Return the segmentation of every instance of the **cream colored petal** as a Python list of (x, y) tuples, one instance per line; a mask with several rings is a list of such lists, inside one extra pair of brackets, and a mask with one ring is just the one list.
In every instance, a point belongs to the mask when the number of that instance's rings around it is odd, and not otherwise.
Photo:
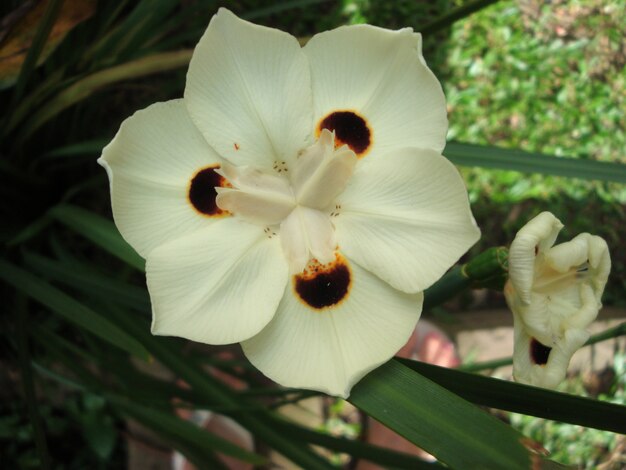
[(513, 362), (513, 375), (516, 381), (527, 384), (547, 388), (555, 388), (565, 379), (568, 366), (572, 356), (588, 339), (589, 335), (586, 331), (575, 329), (567, 330), (561, 337), (542, 343), (550, 348), (547, 362), (543, 364), (535, 363), (531, 353), (531, 346), (532, 336), (525, 330), (524, 325), (516, 315), (515, 320), (515, 335)]
[(423, 294), (410, 295), (397, 291), (355, 263), (349, 263), (352, 284), (346, 298), (335, 306), (320, 310), (307, 306), (295, 292), (293, 283), (289, 282), (275, 317), (261, 333), (242, 343), (243, 351), (254, 366), (273, 380), (287, 387), (298, 387), (322, 391), (331, 395), (347, 397), (353, 385), (370, 371), (388, 360), (406, 343), (413, 331), (420, 316)]
[(232, 187), (218, 188), (216, 202), (219, 207), (252, 223), (260, 224), (265, 226), (279, 224), (292, 210), (295, 206), (295, 199), (287, 179), (268, 172), (264, 172), (248, 167), (235, 167), (227, 163), (217, 172), (228, 180)]
[(563, 225), (554, 215), (548, 212), (542, 212), (530, 221), (518, 232), (509, 249), (509, 277), (522, 301), (530, 302), (530, 293), (534, 277), (535, 258), (552, 246)]
[(138, 112), (123, 122), (116, 136), (105, 148), (98, 162), (106, 169), (109, 176), (113, 214), (117, 226), (123, 236), (139, 254), (145, 257), (157, 246), (176, 238), (203, 228), (212, 223), (212, 219), (198, 213), (189, 201), (189, 183), (199, 170), (220, 163), (220, 158), (208, 145), (189, 117), (182, 100), (174, 100), (155, 104)]
[(298, 201), (301, 205), (320, 210), (326, 209), (345, 188), (354, 170), (357, 160), (356, 155), (346, 145), (335, 151), (334, 145), (334, 134), (324, 128), (316, 143), (305, 151), (295, 162), (292, 180)]
[(146, 269), (147, 281), (153, 307), (152, 334), (178, 336), (209, 344), (225, 344), (239, 342), (256, 334), (272, 319), (283, 293), (288, 276), (287, 266), (277, 237), (269, 238), (260, 227), (243, 222), (236, 218), (225, 218), (201, 231), (158, 247), (148, 255)]
[(301, 273), (312, 258), (316, 258), (322, 265), (335, 260), (336, 240), (332, 224), (328, 215), (314, 209), (299, 206), (280, 224), (280, 238), (284, 253), (288, 261), (291, 274)]
[(353, 111), (363, 117), (370, 126), (372, 134), (372, 146), (365, 159), (378, 158), (397, 148), (410, 147), (432, 148), (440, 153), (444, 146), (447, 129), (447, 120), (445, 98), (440, 84), (423, 60), (421, 52), (421, 36), (408, 28), (397, 31), (392, 31), (368, 25), (355, 25), (342, 27), (315, 35), (303, 49), (309, 59), (313, 89), (314, 119), (316, 125), (333, 111)]
[(296, 39), (284, 32), (243, 21), (222, 7), (212, 19), (208, 28), (195, 49), (188, 72), (184, 98), (192, 118), (209, 143), (226, 159), (237, 165), (250, 165), (271, 169), (275, 161), (291, 161), (309, 142), (312, 125), (312, 108), (310, 78), (307, 61)]
[(479, 238), (480, 232), (472, 216), (464, 183), (454, 166), (435, 151), (419, 149), (403, 149), (389, 154), (365, 166), (358, 166), (346, 190), (337, 200), (341, 207), (339, 216), (333, 219), (340, 249), (361, 265), (374, 273), (397, 289), (407, 292), (423, 291), (442, 276)]

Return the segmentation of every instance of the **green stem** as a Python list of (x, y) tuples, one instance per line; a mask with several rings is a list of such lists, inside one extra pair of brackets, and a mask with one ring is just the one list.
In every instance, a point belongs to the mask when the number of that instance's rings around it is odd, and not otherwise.
[(462, 5), (425, 25), (424, 27), (420, 28), (420, 32), (424, 34), (431, 34), (450, 26), (455, 22), (468, 16), (498, 1), (499, 0), (473, 0)]
[(486, 250), (467, 263), (462, 266), (456, 266), (447, 273), (438, 281), (425, 291), (424, 310), (429, 310), (442, 303), (469, 287), (488, 287), (501, 290), (508, 271), (508, 250), (504, 247), (493, 247)]

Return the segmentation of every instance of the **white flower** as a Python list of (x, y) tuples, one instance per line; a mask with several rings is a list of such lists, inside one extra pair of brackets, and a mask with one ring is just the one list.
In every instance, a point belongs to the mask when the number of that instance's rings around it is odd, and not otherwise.
[(600, 237), (583, 233), (568, 242), (553, 246), (559, 232), (564, 225), (550, 212), (543, 212), (527, 223), (517, 234), (509, 249), (509, 278), (504, 291), (507, 302), (514, 315), (514, 340), (513, 375), (517, 381), (543, 387), (554, 388), (565, 378), (568, 365), (573, 353), (586, 342), (589, 336), (586, 328), (596, 317), (601, 307), (601, 298), (610, 270), (610, 258), (606, 242)]
[(447, 125), (445, 102), (441, 87), (421, 57), (420, 36), (409, 29), (390, 31), (366, 25), (343, 27), (314, 36), (303, 49), (288, 33), (247, 23), (223, 8), (212, 20), (195, 51), (188, 72), (184, 98), (150, 106), (126, 120), (99, 160), (109, 174), (114, 218), (124, 238), (146, 259), (147, 281), (153, 308), (153, 334), (179, 336), (211, 344), (241, 343), (248, 359), (269, 377), (286, 386), (310, 388), (345, 397), (359, 378), (394, 355), (409, 338), (421, 313), (422, 291), (436, 281), (479, 237), (463, 182), (453, 165), (441, 156)]

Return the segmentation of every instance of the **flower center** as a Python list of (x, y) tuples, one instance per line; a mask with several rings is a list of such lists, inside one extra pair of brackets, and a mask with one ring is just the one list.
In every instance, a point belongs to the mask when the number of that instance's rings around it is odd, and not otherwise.
[(540, 263), (537, 268), (535, 277), (536, 281), (533, 290), (540, 293), (547, 293), (561, 290), (571, 285), (585, 281), (589, 276), (589, 271), (588, 262), (578, 266), (575, 266), (564, 272), (558, 272), (550, 266), (544, 263)]
[(316, 143), (302, 151), (292, 165), (279, 161), (270, 172), (244, 166), (236, 167), (225, 163), (217, 172), (228, 181), (232, 187), (217, 187), (216, 204), (220, 209), (241, 217), (249, 222), (268, 227), (279, 226), (281, 243), (292, 274), (302, 273), (311, 259), (315, 259), (323, 265), (334, 261), (337, 246), (331, 216), (337, 211), (335, 200), (344, 190), (353, 172), (357, 159), (355, 153), (346, 145), (335, 149), (335, 134), (323, 128)]

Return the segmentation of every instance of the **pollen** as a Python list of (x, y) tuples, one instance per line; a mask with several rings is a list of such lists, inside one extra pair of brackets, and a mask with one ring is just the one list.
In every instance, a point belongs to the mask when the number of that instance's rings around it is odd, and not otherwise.
[(340, 255), (336, 253), (336, 259), (330, 263), (324, 264), (319, 263), (316, 259), (311, 260), (304, 272), (298, 275), (294, 276), (294, 288), (295, 292), (301, 301), (310, 307), (318, 310), (322, 310), (337, 305), (348, 297), (351, 285), (351, 272), (346, 260)]
[(214, 171), (219, 169), (220, 165), (213, 165), (202, 169), (195, 173), (189, 184), (188, 195), (188, 200), (196, 211), (205, 216), (214, 217), (218, 217), (230, 215), (230, 213), (219, 208), (216, 203), (217, 192), (215, 187), (231, 187), (226, 179)]
[(550, 353), (552, 348), (544, 345), (538, 341), (534, 338), (532, 338), (530, 344), (530, 357), (533, 364), (544, 365), (548, 363)]
[(344, 110), (332, 112), (322, 119), (317, 127), (317, 134), (318, 138), (323, 128), (335, 132), (335, 146), (338, 147), (345, 144), (360, 158), (364, 156), (370, 149), (372, 145), (372, 132), (370, 127), (364, 117), (353, 111)]

